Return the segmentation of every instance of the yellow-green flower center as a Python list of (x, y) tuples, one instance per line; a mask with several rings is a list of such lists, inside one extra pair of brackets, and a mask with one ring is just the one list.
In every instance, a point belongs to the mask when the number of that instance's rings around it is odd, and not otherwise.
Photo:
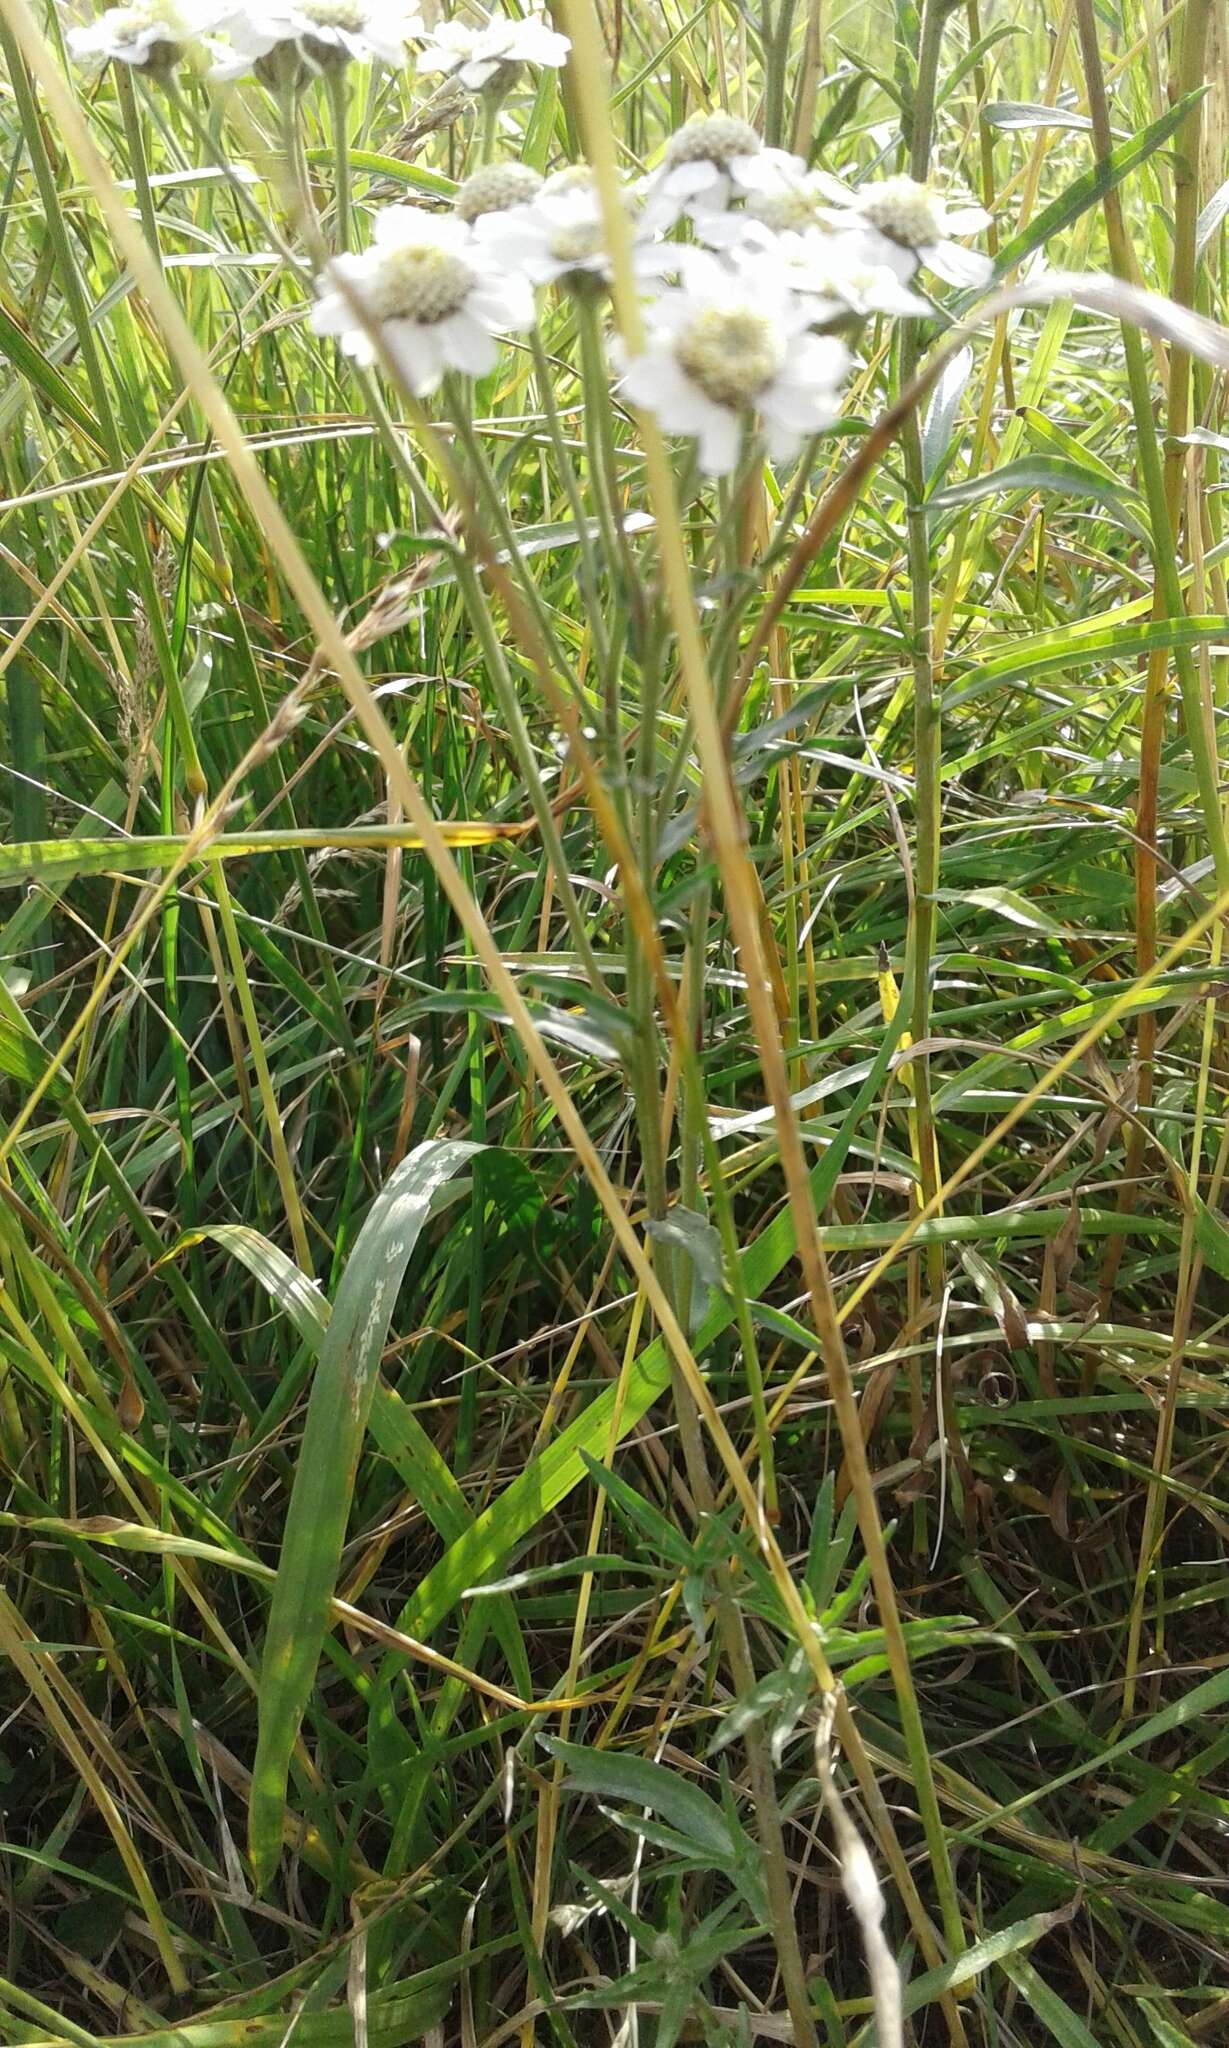
[(752, 309), (710, 308), (699, 314), (681, 334), (675, 345), (676, 358), (687, 376), (715, 403), (732, 408), (750, 407), (781, 367), (781, 351), (770, 322)]
[(131, 4), (110, 10), (107, 18), (117, 40), (131, 40), (152, 29), (164, 30), (167, 42), (178, 41), (183, 35), (183, 25), (171, 0), (131, 0)]
[(596, 217), (586, 217), (556, 227), (550, 238), (550, 251), (554, 260), (561, 263), (576, 264), (584, 263), (600, 253), (603, 245), (602, 224)]
[(543, 190), (551, 194), (593, 190), (593, 174), (588, 163), (572, 163), (551, 174), (546, 180)]
[(542, 181), (538, 172), (525, 163), (491, 163), (480, 168), (461, 184), (456, 194), (455, 209), (462, 219), (472, 222), (484, 214), (503, 211), (534, 198), (541, 187)]
[(777, 192), (752, 194), (747, 201), (747, 211), (776, 232), (802, 231), (816, 224), (820, 216), (821, 199), (818, 194), (803, 187), (784, 186)]
[(926, 186), (906, 176), (895, 176), (882, 181), (859, 196), (859, 210), (867, 223), (891, 240), (906, 248), (918, 250), (942, 239), (942, 222), (934, 197)]
[(746, 122), (724, 114), (694, 116), (671, 137), (664, 152), (663, 162), (667, 169), (695, 161), (709, 161), (724, 169), (736, 157), (756, 154), (762, 146), (760, 138)]
[(448, 250), (429, 244), (409, 244), (389, 249), (383, 254), (380, 269), (370, 294), (371, 311), (379, 320), (406, 319), (425, 325), (434, 325), (458, 311), (475, 281), (474, 272), (464, 260)]
[(366, 13), (358, 0), (298, 0), (298, 11), (311, 23), (321, 28), (330, 28), (355, 33), (363, 27)]

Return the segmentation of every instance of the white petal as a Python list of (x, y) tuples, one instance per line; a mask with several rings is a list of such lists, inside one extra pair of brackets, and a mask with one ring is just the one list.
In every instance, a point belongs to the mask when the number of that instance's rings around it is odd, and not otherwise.
[(833, 387), (840, 384), (848, 374), (851, 364), (850, 354), (845, 344), (835, 337), (811, 337), (790, 354), (789, 374), (811, 383)]
[(655, 411), (657, 401), (660, 397), (663, 372), (672, 359), (668, 350), (650, 346), (641, 353), (626, 360), (621, 369), (619, 380), (620, 392), (635, 406)]
[(414, 396), (427, 396), (437, 388), (446, 365), (439, 344), (437, 330), (411, 321), (399, 320), (387, 323), (381, 333), (387, 354), (402, 380)]
[(692, 200), (719, 185), (729, 186), (724, 173), (709, 159), (697, 159), (670, 167), (661, 178), (661, 189), (673, 197)]
[(437, 324), (434, 330), (442, 356), (449, 365), (475, 377), (485, 375), (495, 364), (499, 351), (497, 342), (490, 330), (465, 312), (460, 312)]
[(782, 463), (790, 460), (798, 451), (806, 435), (773, 420), (765, 413), (763, 427), (765, 444), (770, 458), (774, 463)]
[(758, 408), (765, 421), (787, 433), (802, 435), (817, 432), (834, 417), (834, 398), (832, 386), (804, 384), (782, 378), (776, 380), (761, 394)]
[(342, 334), (349, 327), (354, 325), (354, 313), (339, 293), (331, 292), (318, 299), (310, 309), (309, 326), (314, 333), (325, 336)]
[(985, 285), (993, 274), (994, 266), (990, 258), (977, 251), (966, 250), (956, 243), (947, 240), (928, 246), (922, 253), (927, 267), (936, 275), (954, 286), (961, 288), (978, 288)]
[(523, 332), (533, 325), (535, 314), (533, 291), (526, 278), (505, 271), (484, 277), (468, 294), (467, 305), (495, 331)]
[(767, 148), (732, 160), (730, 169), (736, 183), (742, 191), (752, 193), (776, 193), (799, 181), (805, 173), (806, 166), (802, 158), (777, 148)]
[(344, 354), (353, 361), (363, 367), (371, 367), (376, 360), (377, 351), (371, 338), (364, 329), (352, 328), (342, 333), (339, 344)]
[(944, 228), (948, 236), (962, 237), (980, 233), (991, 225), (992, 217), (982, 206), (970, 205), (944, 209)]
[(464, 221), (453, 215), (431, 213), (424, 208), (406, 204), (396, 204), (383, 209), (376, 219), (373, 240), (380, 246), (414, 245), (439, 247), (459, 255), (465, 255), (472, 238), (472, 231)]
[(701, 468), (710, 476), (722, 476), (730, 474), (736, 466), (741, 444), (741, 422), (736, 414), (725, 407), (709, 404), (706, 408), (706, 417), (698, 432), (698, 451)]

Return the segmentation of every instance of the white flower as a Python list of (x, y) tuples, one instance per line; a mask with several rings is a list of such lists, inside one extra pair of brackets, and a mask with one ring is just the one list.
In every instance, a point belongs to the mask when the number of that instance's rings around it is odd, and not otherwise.
[(483, 165), (459, 185), (453, 203), (458, 216), (471, 224), (486, 216), (505, 213), (530, 203), (542, 189), (543, 179), (533, 167), (515, 160), (493, 162)]
[(142, 71), (169, 71), (181, 58), (187, 45), (218, 26), (218, 9), (203, 0), (132, 0), (132, 4), (113, 6), (89, 24), (69, 29), (66, 40), (72, 58), (86, 70), (101, 71), (109, 61), (120, 62)]
[(783, 151), (767, 151), (762, 154), (771, 160), (760, 168), (760, 173), (746, 193), (746, 211), (772, 230), (801, 232), (824, 223), (825, 209), (847, 196), (840, 182), (821, 170), (808, 170), (801, 159), (787, 157), (782, 162)]
[(479, 240), (498, 251), (501, 261), (536, 285), (545, 285), (581, 272), (605, 280), (609, 275), (609, 262), (605, 251), (603, 220), (597, 195), (591, 183), (574, 185), (569, 189), (544, 189), (532, 200), (498, 216), (485, 215), (475, 228)]
[(961, 248), (951, 237), (978, 233), (991, 223), (989, 214), (978, 205), (950, 208), (927, 186), (905, 176), (892, 176), (847, 193), (827, 216), (833, 226), (858, 233), (866, 261), (888, 264), (899, 278), (907, 282), (921, 263), (953, 286), (969, 288), (986, 284), (994, 268), (988, 256)]
[(571, 46), (568, 38), (552, 28), (539, 13), (520, 18), (492, 20), (478, 27), (454, 20), (442, 23), (426, 40), (419, 56), (419, 70), (455, 78), (467, 91), (477, 92), (490, 85), (510, 84), (521, 64), (550, 68), (563, 67)]
[(708, 475), (726, 475), (736, 466), (745, 428), (757, 418), (771, 459), (785, 460), (835, 416), (839, 386), (849, 367), (848, 352), (838, 339), (810, 334), (814, 307), (782, 286), (778, 264), (767, 253), (749, 257), (733, 269), (697, 251), (682, 289), (665, 291), (648, 309), (649, 337), (644, 351), (626, 364), (619, 384), (631, 403), (655, 414), (664, 430), (697, 438), (701, 466)]
[(905, 284), (889, 264), (869, 260), (857, 236), (825, 236), (813, 230), (805, 234), (786, 234), (780, 238), (786, 278), (793, 290), (813, 293), (831, 305), (833, 319), (845, 314), (861, 320), (876, 314), (901, 317), (931, 314), (932, 306)]
[(696, 232), (709, 247), (723, 253), (736, 264), (752, 256), (776, 260), (782, 284), (791, 292), (813, 300), (816, 324), (837, 325), (878, 314), (898, 317), (932, 313), (931, 305), (907, 286), (890, 265), (870, 260), (862, 234), (836, 234), (817, 227), (777, 232), (751, 213), (731, 213), (710, 217), (696, 224)]
[(787, 166), (799, 166), (799, 160), (780, 150), (767, 150), (750, 124), (724, 113), (693, 116), (668, 139), (659, 167), (643, 182), (645, 227), (655, 230), (671, 227), (684, 213), (694, 217), (726, 209), (734, 195), (757, 190)]
[[(475, 224), (477, 238), (491, 248), (500, 261), (536, 286), (562, 282), (573, 290), (595, 283), (603, 286), (609, 282), (612, 268), (605, 241), (605, 226), (599, 193), (586, 166), (576, 165), (550, 177), (531, 201), (498, 214), (485, 214)], [(635, 276), (644, 284), (655, 284), (681, 268), (680, 259), (697, 253), (674, 243), (648, 243), (632, 240), (632, 259)], [(630, 209), (631, 195), (625, 191), (619, 196)]]
[(375, 346), (354, 305), (356, 298), (379, 331), (385, 350), (408, 389), (418, 397), (434, 391), (446, 370), (455, 369), (475, 377), (492, 369), (498, 353), (496, 334), (527, 329), (533, 322), (533, 294), (525, 281), (508, 273), (466, 223), (452, 215), (434, 215), (411, 206), (393, 206), (378, 215), (372, 246), (360, 254), (337, 257), (326, 269), (323, 290), (311, 312), (311, 325), (317, 333), (339, 336), (341, 349), (362, 365), (375, 361)]
[(258, 0), (244, 13), (235, 12), (228, 24), (232, 53), (213, 68), (215, 79), (233, 79), (254, 68), (270, 87), (291, 82), (299, 66), (317, 70), (376, 60), (398, 69), (409, 61), (409, 42), (423, 33), (422, 19), (411, 0)]

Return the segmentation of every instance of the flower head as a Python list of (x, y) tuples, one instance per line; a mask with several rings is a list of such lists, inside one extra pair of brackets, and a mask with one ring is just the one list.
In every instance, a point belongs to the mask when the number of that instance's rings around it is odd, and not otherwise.
[(131, 4), (110, 7), (92, 23), (69, 29), (66, 42), (73, 59), (88, 70), (100, 71), (110, 62), (122, 63), (149, 73), (168, 72), (180, 61), (187, 46), (217, 26), (218, 10), (203, 0), (131, 0)]
[(486, 215), (501, 214), (531, 202), (541, 190), (543, 182), (540, 174), (529, 165), (513, 160), (485, 164), (463, 181), (458, 188), (454, 202), (456, 212), (464, 220), (471, 223)]
[(702, 468), (710, 475), (727, 475), (736, 465), (745, 428), (757, 421), (772, 459), (785, 460), (835, 416), (838, 389), (850, 361), (841, 341), (811, 334), (813, 308), (782, 286), (778, 264), (767, 254), (746, 257), (733, 268), (697, 251), (680, 289), (665, 290), (648, 310), (649, 336), (645, 349), (624, 366), (620, 387), (632, 403), (655, 414), (666, 431), (696, 437)]
[(378, 216), (373, 244), (361, 254), (337, 257), (328, 267), (310, 319), (314, 332), (339, 336), (341, 348), (357, 362), (371, 364), (377, 351), (357, 307), (379, 331), (383, 347), (408, 389), (419, 397), (431, 393), (449, 368), (477, 377), (492, 369), (498, 353), (496, 334), (528, 328), (533, 320), (532, 294), (525, 281), (509, 273), (462, 219), (432, 214), (411, 206), (393, 206)]
[(959, 287), (984, 286), (993, 271), (991, 261), (980, 253), (963, 249), (952, 237), (977, 233), (990, 224), (990, 217), (980, 206), (950, 207), (929, 187), (906, 176), (892, 176), (844, 194), (826, 216), (833, 227), (858, 234), (864, 254), (869, 261), (888, 265), (905, 282), (923, 264), (944, 280)]
[(213, 76), (220, 79), (236, 78), (252, 68), (271, 89), (295, 84), (304, 72), (341, 68), (351, 61), (379, 61), (396, 68), (409, 62), (409, 42), (424, 32), (414, 0), (259, 0), (244, 13), (236, 12), (228, 22), (231, 51), (215, 68)]
[(755, 189), (781, 166), (799, 163), (782, 150), (766, 150), (760, 137), (748, 123), (725, 113), (692, 116), (667, 142), (660, 164), (643, 184), (645, 203), (644, 225), (650, 229), (668, 228), (684, 214), (696, 217), (726, 209), (733, 196)]
[(600, 204), (591, 181), (553, 189), (547, 185), (529, 202), (494, 220), (489, 217), (478, 227), (479, 238), (496, 247), (505, 263), (537, 285), (587, 276), (605, 280), (609, 274)]
[(456, 20), (444, 22), (426, 39), (419, 56), (419, 70), (455, 78), (466, 91), (498, 90), (510, 86), (520, 66), (562, 68), (571, 46), (568, 38), (549, 26), (541, 14), (531, 14), (519, 19), (497, 19), (476, 27)]
[(783, 287), (812, 303), (814, 324), (839, 328), (877, 314), (898, 317), (930, 313), (928, 301), (909, 289), (890, 265), (874, 261), (858, 234), (836, 234), (816, 226), (776, 231), (748, 210), (712, 216), (696, 223), (696, 233), (708, 247), (721, 253), (736, 266), (749, 258), (775, 261)]
[[(548, 178), (533, 199), (496, 216), (485, 215), (475, 224), (479, 239), (489, 244), (502, 262), (535, 285), (560, 283), (573, 292), (606, 287), (612, 274), (600, 196), (588, 165), (574, 164)], [(679, 267), (679, 260), (696, 253), (677, 244), (632, 240), (632, 261), (636, 276), (643, 284), (656, 284)], [(625, 188), (619, 194), (629, 215), (634, 205), (634, 195)]]
[(828, 174), (820, 170), (808, 170), (799, 158), (781, 159), (783, 152), (772, 151), (762, 153), (772, 160), (762, 168), (745, 195), (746, 212), (775, 232), (803, 232), (824, 224), (826, 217), (826, 208), (843, 197), (843, 188)]

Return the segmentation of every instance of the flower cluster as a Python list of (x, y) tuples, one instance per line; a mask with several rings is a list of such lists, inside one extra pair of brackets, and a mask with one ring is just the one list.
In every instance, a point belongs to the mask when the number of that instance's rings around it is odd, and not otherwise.
[[(705, 473), (728, 475), (747, 446), (786, 461), (835, 418), (850, 365), (849, 338), (867, 317), (925, 315), (931, 308), (913, 287), (922, 268), (964, 288), (985, 284), (992, 266), (953, 239), (984, 227), (989, 217), (977, 207), (950, 208), (929, 188), (895, 176), (851, 190), (785, 152), (765, 147), (749, 124), (725, 115), (697, 117), (672, 136), (655, 171), (623, 192), (635, 275), (643, 297), (645, 341), (634, 356), (617, 359), (618, 390), (634, 407), (655, 415), (664, 429), (693, 439)], [(446, 370), (478, 375), (496, 359), (496, 334), (523, 332), (534, 322), (534, 289), (552, 286), (590, 297), (603, 293), (611, 276), (602, 206), (590, 172), (579, 164), (545, 178), (521, 162), (486, 163), (458, 188), (451, 217), (399, 205), (380, 216), (368, 251), (336, 261), (322, 281), (311, 319), (359, 361), (372, 362), (380, 352), (415, 396), (434, 391)]]
[(569, 42), (534, 11), (519, 18), (453, 19), (429, 31), (414, 0), (257, 0), (245, 7), (236, 0), (126, 0), (87, 25), (69, 29), (67, 42), (75, 61), (94, 71), (113, 61), (150, 73), (168, 72), (194, 47), (209, 62), (212, 76), (225, 81), (252, 71), (272, 90), (298, 90), (309, 76), (357, 62), (378, 62), (397, 69), (415, 62), (420, 72), (448, 77), (467, 92), (504, 95), (524, 68), (559, 67), (566, 62)]
[[(954, 206), (907, 176), (888, 176), (851, 189), (783, 149), (767, 147), (749, 122), (726, 113), (697, 114), (670, 136), (654, 169), (621, 191), (634, 276), (643, 300), (644, 338), (631, 358), (615, 351), (618, 388), (631, 405), (696, 443), (700, 465), (710, 476), (729, 474), (745, 449), (785, 462), (835, 418), (851, 363), (848, 342), (867, 318), (924, 316), (931, 308), (915, 287), (922, 270), (960, 289), (980, 288), (992, 275), (989, 259), (963, 246), (990, 218), (978, 206)], [(516, 160), (486, 162), (459, 186), (451, 213), (398, 204), (378, 215), (368, 248), (332, 259), (317, 280), (311, 323), (360, 365), (382, 362), (415, 397), (434, 393), (447, 372), (481, 377), (496, 364), (499, 336), (526, 332), (535, 322), (534, 292), (552, 286), (593, 302), (608, 291), (611, 267), (602, 201), (588, 167), (574, 164), (549, 176)], [(213, 45), (213, 76), (233, 78), (250, 69), (270, 88), (292, 95), (314, 74), (338, 74), (352, 62), (416, 66), (458, 91), (486, 97), (488, 139), (494, 135), (498, 107), (524, 67), (560, 67), (570, 46), (540, 11), (508, 18), (459, 14), (427, 30), (415, 0), (251, 0), (241, 13), (238, 0), (127, 0), (69, 38), (83, 63), (118, 61), (155, 73), (174, 64), (194, 38)]]

